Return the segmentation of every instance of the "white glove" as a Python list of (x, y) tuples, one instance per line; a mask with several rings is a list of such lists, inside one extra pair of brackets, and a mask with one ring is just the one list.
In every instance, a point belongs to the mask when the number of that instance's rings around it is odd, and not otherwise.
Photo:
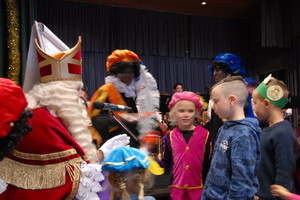
[(126, 146), (128, 145), (130, 141), (130, 137), (125, 134), (121, 134), (121, 135), (114, 136), (114, 137), (106, 141), (99, 149), (100, 150), (103, 152), (105, 158), (114, 148), (121, 146)]
[(4, 190), (5, 192), (8, 185), (1, 179), (0, 180), (0, 194), (4, 192)]

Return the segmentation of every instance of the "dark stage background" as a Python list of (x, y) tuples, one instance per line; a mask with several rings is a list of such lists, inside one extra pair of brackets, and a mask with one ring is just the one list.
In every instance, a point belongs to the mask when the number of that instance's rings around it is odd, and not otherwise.
[(245, 60), (246, 67), (250, 72), (248, 49), (249, 33), (247, 21), (196, 16), (133, 9), (113, 7), (91, 4), (53, 0), (37, 1), (36, 20), (43, 23), (59, 37), (64, 42), (71, 48), (76, 44), (78, 35), (83, 37), (83, 70), (84, 82), (89, 89), (88, 94), (92, 95), (96, 89), (104, 83), (104, 78), (108, 75), (105, 69), (106, 58), (114, 49), (128, 49), (137, 53), (153, 75), (157, 81), (160, 92), (167, 92), (171, 93), (173, 84), (177, 82), (183, 82), (185, 90), (204, 93), (206, 92), (206, 87), (210, 87), (213, 81), (208, 73), (207, 66), (213, 59), (215, 55), (224, 52), (231, 52), (236, 54)]

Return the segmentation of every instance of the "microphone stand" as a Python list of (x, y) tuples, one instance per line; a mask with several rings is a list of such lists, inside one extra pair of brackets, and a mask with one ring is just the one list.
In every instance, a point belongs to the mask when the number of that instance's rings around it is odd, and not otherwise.
[(109, 111), (111, 115), (124, 129), (137, 141), (138, 141), (138, 138), (133, 134), (131, 130), (129, 130), (129, 129), (121, 120), (117, 118), (112, 110), (109, 110)]

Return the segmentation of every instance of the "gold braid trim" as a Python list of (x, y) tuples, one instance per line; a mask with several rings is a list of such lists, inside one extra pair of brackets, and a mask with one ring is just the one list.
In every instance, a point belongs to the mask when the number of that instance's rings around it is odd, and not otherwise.
[[(80, 180), (81, 170), (81, 165), (82, 159), (80, 162), (76, 161), (73, 163), (71, 164), (73, 165), (68, 165), (67, 168), (68, 170), (68, 167), (72, 166), (73, 168), (73, 173), (72, 171), (73, 177), (72, 175), (71, 181), (73, 178), (73, 181), (72, 190), (70, 194), (66, 199), (67, 200), (73, 200), (75, 197), (78, 190)], [(70, 173), (69, 176), (71, 177)], [(69, 171), (68, 172), (69, 174)]]
[(80, 163), (83, 161), (82, 158), (75, 158), (71, 160), (65, 162), (54, 164), (38, 166), (40, 165), (31, 165), (25, 164), (12, 160), (8, 158), (4, 158), (4, 160), (0, 162), (0, 178), (4, 180), (6, 183), (25, 189), (48, 189), (58, 187), (64, 185), (66, 181), (66, 170), (71, 178), (72, 182), (78, 183), (80, 176)]
[(77, 151), (74, 149), (70, 149), (68, 150), (67, 150), (55, 153), (39, 154), (35, 154), (25, 153), (15, 150), (13, 151), (12, 155), (14, 155), (16, 157), (27, 160), (32, 160), (45, 161), (57, 159), (63, 158), (77, 154)]

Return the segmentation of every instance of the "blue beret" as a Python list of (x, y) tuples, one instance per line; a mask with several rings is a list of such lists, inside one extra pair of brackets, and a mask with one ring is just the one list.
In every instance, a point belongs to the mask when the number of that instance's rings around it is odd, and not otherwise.
[[(242, 64), (242, 60), (236, 55), (231, 53), (222, 53), (216, 56), (214, 61), (222, 62), (226, 64), (230, 67), (230, 72), (235, 75), (239, 75), (243, 77), (246, 75), (246, 71), (243, 66)], [(209, 64), (208, 69), (212, 75), (213, 74), (213, 70), (211, 64), (210, 66)]]
[(149, 165), (149, 161), (150, 163), (148, 156), (143, 152), (135, 148), (122, 146), (116, 148), (110, 152), (110, 154), (106, 157), (102, 163), (102, 170), (105, 171), (113, 172), (115, 171), (120, 172), (129, 171), (133, 169), (134, 168), (147, 168)]

